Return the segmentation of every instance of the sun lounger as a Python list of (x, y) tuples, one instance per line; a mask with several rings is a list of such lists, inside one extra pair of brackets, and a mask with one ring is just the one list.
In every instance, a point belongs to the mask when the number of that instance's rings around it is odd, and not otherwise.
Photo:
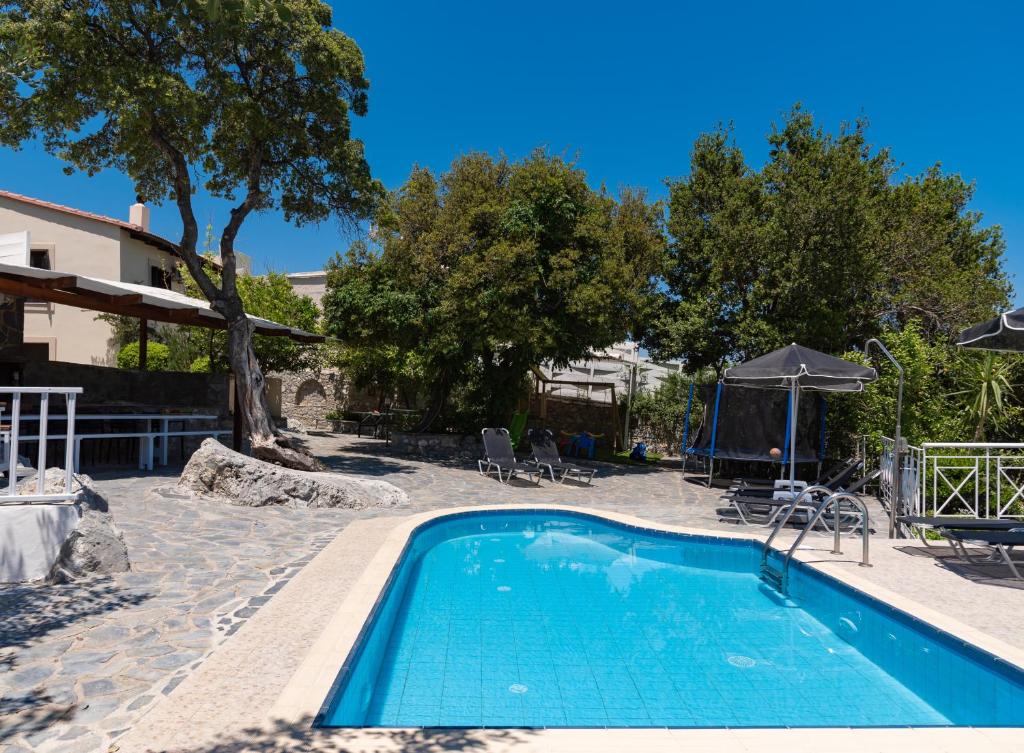
[(564, 482), (566, 477), (573, 476), (581, 482), (585, 477), (589, 485), (592, 481), (597, 469), (583, 467), (570, 463), (564, 462), (560, 457), (553, 433), (549, 430), (533, 429), (528, 434), (532, 448), (532, 462), (536, 464), (539, 472), (547, 468), (553, 482), (556, 480), (555, 475), (556, 470), (560, 472), (559, 482)]
[[(506, 483), (519, 472), (526, 473), (531, 482), (534, 472), (538, 475), (537, 485), (540, 483), (540, 468), (516, 459), (508, 430), (503, 428), (482, 428), (485, 458), (478, 461), (478, 468), (481, 475), (488, 475), (492, 470), (496, 470), (499, 482)], [(507, 478), (502, 477), (502, 471), (507, 471)]]
[[(850, 483), (856, 475), (863, 467), (863, 461), (857, 460), (850, 460), (837, 466), (810, 483), (809, 485), (820, 485), (837, 490)], [(769, 485), (761, 484), (738, 485), (726, 491), (725, 496), (760, 496), (769, 497), (773, 496), (775, 491), (789, 490), (789, 480), (776, 480)], [(806, 488), (808, 484), (804, 482), (797, 482), (798, 491)]]
[[(767, 489), (775, 488), (780, 480), (788, 484), (788, 479), (772, 479), (745, 477), (734, 479), (730, 488), (743, 488), (752, 489), (756, 488)], [(809, 483), (812, 485), (823, 484), (828, 480), (834, 478), (847, 469), (863, 462), (853, 459), (849, 459), (832, 466), (820, 474), (818, 478)]]
[(917, 534), (923, 543), (927, 546), (932, 546), (927, 537), (927, 531), (932, 530), (939, 531), (940, 529), (957, 530), (1002, 531), (1024, 526), (1021, 521), (1002, 519), (976, 518), (965, 516), (899, 516), (896, 521)]
[(971, 556), (966, 547), (967, 543), (988, 547), (993, 552), (988, 561), (1001, 561), (1007, 565), (1016, 579), (1024, 580), (1012, 558), (1011, 553), (1015, 547), (1024, 547), (1024, 523), (1017, 522), (1018, 527), (1007, 530), (995, 531), (969, 530), (942, 528), (938, 529), (964, 560), (970, 563), (978, 563)]
[[(748, 525), (757, 524), (768, 526), (773, 525), (778, 517), (793, 504), (795, 496), (787, 490), (780, 490), (772, 497), (748, 495), (737, 495), (729, 498), (730, 506), (716, 509), (720, 520), (741, 522)], [(819, 493), (802, 499), (790, 519), (790, 523), (799, 525), (806, 524), (821, 498)], [(880, 475), (880, 471), (874, 470), (852, 483), (835, 485), (830, 487), (834, 492), (858, 493), (861, 489)], [(822, 519), (827, 523), (836, 523), (835, 513), (831, 511)], [(838, 525), (843, 525), (846, 514), (841, 514), (838, 520)], [(841, 481), (846, 475), (842, 474), (836, 481)]]

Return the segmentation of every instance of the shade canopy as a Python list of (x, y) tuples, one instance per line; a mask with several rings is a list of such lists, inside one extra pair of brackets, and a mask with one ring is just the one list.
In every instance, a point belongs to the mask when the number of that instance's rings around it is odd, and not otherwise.
[[(0, 293), (115, 314), (130, 316), (146, 320), (224, 329), (228, 323), (207, 301), (190, 297), (175, 291), (118, 281), (90, 277), (62, 271), (40, 269), (23, 265), (0, 262)], [(247, 314), (258, 334), (287, 337), (296, 341), (312, 343), (324, 342), (324, 336)]]
[(761, 388), (797, 388), (825, 391), (858, 392), (864, 390), (864, 385), (878, 378), (875, 369), (850, 362), (794, 343), (785, 347), (725, 370), (723, 377), (723, 382)]
[(1018, 309), (1013, 311), (1006, 312), (995, 318), (973, 326), (963, 331), (957, 339), (957, 344), (966, 348), (1013, 352), (1024, 352), (1024, 309)]

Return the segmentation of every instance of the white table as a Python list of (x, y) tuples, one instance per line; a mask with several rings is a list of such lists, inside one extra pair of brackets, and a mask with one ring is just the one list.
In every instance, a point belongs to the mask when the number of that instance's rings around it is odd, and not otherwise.
[[(75, 412), (74, 419), (76, 424), (85, 421), (146, 421), (146, 430), (141, 432), (118, 432), (83, 434), (75, 434), (74, 462), (75, 470), (79, 468), (80, 444), (82, 439), (121, 438), (138, 438), (140, 442), (139, 464), (141, 469), (152, 469), (154, 465), (154, 450), (155, 440), (160, 440), (160, 464), (168, 465), (169, 438), (177, 436), (195, 436), (208, 435), (217, 436), (228, 432), (224, 430), (183, 430), (179, 432), (171, 432), (169, 427), (172, 421), (182, 421), (184, 426), (185, 422), (218, 420), (220, 416), (208, 414), (126, 413), (102, 414), (84, 414)], [(42, 416), (38, 414), (22, 414), (19, 421), (38, 422)], [(69, 419), (66, 414), (47, 414), (47, 421), (60, 421)], [(39, 436), (21, 436), (24, 441), (38, 441)], [(53, 439), (64, 439), (64, 434), (53, 435)], [(153, 421), (159, 422), (159, 429), (153, 429)], [(52, 437), (47, 431), (47, 440)]]

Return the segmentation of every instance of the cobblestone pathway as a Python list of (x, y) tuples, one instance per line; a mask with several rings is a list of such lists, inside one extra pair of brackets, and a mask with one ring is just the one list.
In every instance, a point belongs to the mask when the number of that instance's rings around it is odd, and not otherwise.
[(38, 584), (0, 587), (0, 751), (105, 752), (110, 742), (164, 694), (168, 693), (215, 647), (268, 600), (353, 518), (347, 511), (237, 508), (198, 502), (176, 492), (172, 477), (150, 477), (96, 481), (125, 536), (133, 569), (130, 573), (60, 586)]

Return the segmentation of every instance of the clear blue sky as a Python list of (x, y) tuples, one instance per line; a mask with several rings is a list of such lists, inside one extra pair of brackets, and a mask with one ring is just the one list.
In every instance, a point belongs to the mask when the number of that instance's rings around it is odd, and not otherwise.
[[(595, 187), (645, 186), (661, 197), (664, 177), (685, 174), (693, 138), (721, 122), (734, 121), (738, 142), (754, 165), (766, 155), (764, 137), (772, 122), (798, 100), (831, 130), (863, 113), (871, 120), (870, 138), (877, 145), (889, 145), (907, 173), (918, 173), (936, 161), (978, 184), (973, 209), (984, 212), (986, 223), (1002, 225), (1008, 242), (1007, 266), (1024, 294), (1024, 289), (1024, 155), (1024, 8), (1014, 3), (917, 2), (793, 3), (584, 2), (580, 0), (523, 0), (512, 3), (395, 1), (388, 3), (336, 3), (335, 24), (362, 45), (371, 82), (370, 114), (354, 124), (375, 173), (390, 188), (402, 183), (414, 162), (441, 170), (463, 151), (484, 150), (519, 157), (537, 145), (578, 156)], [(0, 187), (124, 218), (133, 195), (129, 181), (115, 174), (64, 177), (57, 161), (30, 147), (20, 153), (0, 152)], [(248, 220), (238, 245), (256, 259), (256, 267), (290, 271), (315, 269), (349, 242), (334, 224), (299, 229), (286, 225), (280, 215), (268, 214)], [(154, 230), (174, 239), (180, 229), (172, 206), (155, 209)], [(201, 197), (201, 217), (224, 221), (226, 208)]]

